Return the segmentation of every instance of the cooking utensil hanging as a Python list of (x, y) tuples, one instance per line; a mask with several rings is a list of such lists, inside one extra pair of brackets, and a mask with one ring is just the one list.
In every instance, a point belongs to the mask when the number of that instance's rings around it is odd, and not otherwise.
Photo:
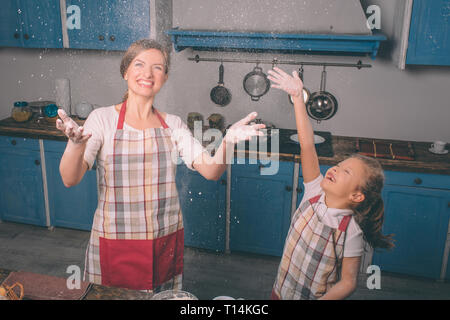
[[(306, 88), (303, 85), (303, 97), (305, 105), (306, 105), (310, 97), (310, 91)], [(303, 84), (304, 85), (304, 75), (303, 65), (302, 65), (299, 70), (298, 75), (299, 73), (299, 78), (302, 80)], [(289, 100), (292, 105), (293, 103), (293, 101), (291, 96), (289, 94)]]
[(326, 91), (326, 78), (327, 74), (325, 65), (322, 72), (321, 80), (320, 91), (313, 93), (310, 97), (306, 106), (308, 115), (319, 123), (323, 120), (327, 120), (334, 116), (337, 112), (338, 104), (337, 99), (330, 93)]
[(249, 73), (245, 77), (243, 81), (243, 85), (244, 89), (250, 96), (252, 101), (259, 101), (260, 97), (267, 93), (270, 88), (270, 82), (265, 74), (262, 70), (257, 64), (255, 68)]
[(219, 81), (217, 86), (212, 89), (210, 93), (210, 97), (213, 102), (219, 106), (223, 107), (230, 103), (231, 99), (231, 93), (224, 85), (224, 67), (222, 62), (219, 67)]

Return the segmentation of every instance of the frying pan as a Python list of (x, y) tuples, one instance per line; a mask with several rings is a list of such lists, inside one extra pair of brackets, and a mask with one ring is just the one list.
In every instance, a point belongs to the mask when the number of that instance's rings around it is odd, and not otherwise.
[(231, 94), (229, 90), (224, 86), (224, 67), (222, 63), (219, 67), (219, 80), (218, 85), (211, 90), (210, 95), (211, 100), (216, 104), (222, 107), (228, 105), (231, 100)]
[[(303, 97), (305, 105), (306, 105), (310, 97), (310, 92), (307, 88), (303, 87)], [(298, 72), (299, 76), (303, 83), (304, 76), (303, 67), (302, 65)], [(293, 101), (291, 96), (289, 94), (289, 100), (292, 105), (293, 103)]]
[(251, 97), (251, 101), (258, 101), (260, 98), (262, 96), (268, 92), (270, 88), (270, 82), (266, 75), (258, 65), (254, 69), (254, 70), (247, 74), (243, 81), (243, 85), (244, 89)]
[(313, 93), (308, 101), (306, 106), (308, 115), (319, 122), (323, 120), (327, 120), (334, 116), (337, 111), (338, 103), (335, 97), (330, 93), (325, 90), (326, 82), (326, 71), (324, 66), (321, 79), (320, 91)]

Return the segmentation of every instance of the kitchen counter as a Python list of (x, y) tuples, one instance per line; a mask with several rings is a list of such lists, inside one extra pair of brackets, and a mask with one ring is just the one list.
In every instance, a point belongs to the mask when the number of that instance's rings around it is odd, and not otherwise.
[[(433, 154), (428, 151), (431, 142), (412, 142), (415, 155), (415, 161), (405, 160), (400, 160), (378, 159), (385, 170), (429, 173), (450, 175), (450, 153), (443, 155), (439, 155)], [(49, 123), (45, 121), (40, 124), (32, 123), (34, 122), (17, 123), (11, 117), (0, 121), (0, 135), (4, 135), (40, 139), (48, 139), (66, 141), (67, 139), (61, 131), (57, 130), (54, 122)], [(319, 156), (319, 161), (321, 165), (334, 165), (348, 157), (356, 151), (356, 142), (359, 137), (331, 136), (334, 157), (325, 157)], [(283, 161), (289, 161), (300, 162), (300, 156), (297, 154), (283, 153), (279, 153), (279, 159)], [(399, 140), (390, 140), (374, 139), (372, 140), (383, 142), (396, 142)], [(246, 156), (259, 156), (253, 152), (245, 151)], [(83, 125), (84, 121), (75, 117), (74, 119), (78, 124)]]
[[(147, 300), (151, 298), (151, 294), (148, 294), (140, 291), (117, 288), (93, 284), (88, 291), (88, 293), (84, 296), (83, 300)], [(0, 268), (0, 285), (5, 280), (12, 271)]]

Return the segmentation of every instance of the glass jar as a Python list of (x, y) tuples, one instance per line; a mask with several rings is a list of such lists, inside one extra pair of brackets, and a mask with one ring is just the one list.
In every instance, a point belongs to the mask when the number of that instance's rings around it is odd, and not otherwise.
[(19, 122), (23, 122), (27, 121), (31, 118), (32, 114), (32, 111), (27, 102), (23, 101), (17, 101), (16, 103), (15, 101), (12, 111), (12, 117), (15, 121)]

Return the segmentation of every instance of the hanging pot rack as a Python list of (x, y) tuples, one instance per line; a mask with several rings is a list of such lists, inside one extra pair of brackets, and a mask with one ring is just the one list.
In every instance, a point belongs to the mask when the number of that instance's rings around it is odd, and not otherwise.
[(358, 69), (365, 68), (370, 68), (373, 66), (369, 64), (363, 64), (361, 60), (354, 64), (348, 63), (338, 63), (316, 62), (295, 61), (291, 60), (279, 60), (275, 58), (271, 60), (261, 59), (248, 59), (226, 58), (202, 58), (198, 55), (195, 55), (195, 57), (189, 57), (188, 60), (193, 61), (197, 63), (202, 62), (222, 62), (240, 63), (263, 64), (270, 64), (273, 66), (281, 64), (295, 65), (310, 66), (335, 67), (353, 67)]

